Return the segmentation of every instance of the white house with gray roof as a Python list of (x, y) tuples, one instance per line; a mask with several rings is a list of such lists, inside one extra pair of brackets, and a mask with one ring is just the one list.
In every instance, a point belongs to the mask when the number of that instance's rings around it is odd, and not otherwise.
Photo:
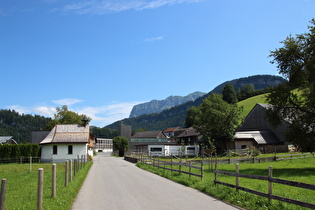
[(42, 162), (64, 162), (71, 159), (76, 159), (79, 154), (80, 158), (84, 156), (86, 160), (89, 155), (93, 155), (92, 151), (94, 146), (95, 137), (90, 133), (89, 129), (89, 125), (69, 124), (63, 124), (61, 125), (56, 125), (50, 132), (44, 140), (40, 142), (41, 148), (41, 158)]

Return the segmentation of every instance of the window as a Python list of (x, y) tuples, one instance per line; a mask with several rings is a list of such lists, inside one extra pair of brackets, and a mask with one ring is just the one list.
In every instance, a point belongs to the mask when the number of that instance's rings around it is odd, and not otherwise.
[(153, 152), (161, 152), (162, 150), (162, 148), (150, 148), (150, 151)]
[(247, 147), (247, 145), (241, 145), (241, 149), (246, 149)]
[(73, 154), (73, 146), (72, 145), (68, 145), (68, 154)]
[(53, 145), (53, 154), (57, 154), (57, 145)]

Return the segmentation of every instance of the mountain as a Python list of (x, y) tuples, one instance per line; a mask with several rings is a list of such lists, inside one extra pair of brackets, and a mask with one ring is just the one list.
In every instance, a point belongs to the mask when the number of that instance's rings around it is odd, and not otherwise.
[(129, 118), (136, 117), (146, 114), (157, 113), (163, 112), (162, 111), (173, 107), (184, 103), (188, 101), (193, 101), (198, 98), (206, 94), (206, 93), (201, 92), (197, 91), (186, 96), (170, 96), (163, 100), (152, 100), (152, 101), (136, 105), (133, 107), (131, 112)]
[(261, 90), (270, 87), (276, 86), (285, 81), (282, 77), (269, 75), (257, 75), (248, 77), (241, 78), (225, 82), (219, 85), (207, 94), (198, 98), (194, 101), (190, 101), (163, 111), (160, 113), (147, 114), (137, 117), (131, 118), (127, 118), (116, 122), (105, 127), (113, 129), (117, 129), (122, 122), (126, 125), (131, 125), (133, 130), (136, 130), (140, 128), (144, 128), (148, 130), (163, 130), (169, 127), (173, 127), (178, 126), (184, 127), (185, 117), (186, 119), (186, 113), (189, 108), (193, 106), (198, 106), (202, 103), (203, 99), (212, 93), (221, 93), (226, 83), (228, 83), (233, 85), (235, 89), (240, 88), (245, 85), (253, 85), (256, 90)]

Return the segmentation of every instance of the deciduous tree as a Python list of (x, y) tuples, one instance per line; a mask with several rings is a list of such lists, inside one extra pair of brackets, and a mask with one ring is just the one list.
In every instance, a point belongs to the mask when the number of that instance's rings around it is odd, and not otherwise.
[(62, 108), (58, 107), (56, 109), (56, 114), (54, 114), (54, 119), (47, 124), (45, 129), (47, 130), (51, 130), (55, 125), (60, 124), (82, 124), (82, 120), (85, 116), (87, 118), (88, 122), (92, 119), (83, 114), (79, 115), (78, 113), (72, 111), (71, 112), (65, 104), (64, 106), (60, 107)]
[(127, 150), (128, 152), (128, 139), (124, 137), (118, 136), (113, 138), (113, 145), (114, 149), (119, 151), (119, 156), (124, 156), (124, 154)]
[(226, 143), (234, 138), (236, 128), (240, 121), (240, 115), (241, 109), (235, 104), (230, 104), (222, 99), (222, 95), (212, 94), (206, 98), (201, 105), (197, 108), (199, 111), (195, 113), (194, 126), (203, 136), (206, 142), (204, 143), (209, 147), (217, 146), (220, 149), (225, 149)]
[(223, 100), (224, 100), (229, 103), (232, 104), (236, 103), (238, 99), (237, 100), (237, 96), (233, 86), (230, 84), (226, 84), (222, 92)]
[(268, 102), (274, 105), (267, 113), (268, 120), (275, 126), (279, 125), (283, 119), (291, 124), (289, 126), (285, 133), (286, 139), (297, 146), (302, 151), (315, 151), (315, 19), (312, 19), (309, 28), (309, 32), (303, 34), (299, 34), (294, 37), (290, 36), (281, 42), (283, 46), (271, 52), (271, 57), (274, 57), (272, 63), (276, 64), (278, 69), (279, 74), (286, 78), (287, 82), (273, 89), (271, 93), (268, 97)]

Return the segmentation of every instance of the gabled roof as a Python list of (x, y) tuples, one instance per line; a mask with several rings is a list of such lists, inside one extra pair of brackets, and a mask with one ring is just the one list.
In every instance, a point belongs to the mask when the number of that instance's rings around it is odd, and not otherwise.
[(197, 132), (197, 130), (193, 128), (186, 128), (188, 129), (184, 129), (182, 133), (177, 136), (177, 138), (190, 137), (195, 136), (199, 136), (200, 134), (201, 133)]
[(243, 131), (241, 132), (236, 132), (235, 136), (235, 140), (239, 140), (237, 139), (244, 140), (254, 140), (258, 143), (256, 144), (270, 144), (268, 145), (279, 144), (280, 142), (280, 141), (272, 132), (268, 131)]
[(161, 132), (163, 131), (146, 131), (142, 132), (138, 132), (133, 135), (132, 138), (166, 138), (166, 136)]
[(89, 130), (89, 125), (83, 126), (85, 125), (73, 124), (63, 124), (61, 125), (56, 125), (44, 140), (40, 142), (40, 144), (59, 143), (88, 143), (90, 135)]
[(175, 127), (168, 128), (162, 132), (165, 132), (163, 133), (173, 132), (177, 130), (181, 130), (183, 129), (179, 126)]
[(4, 144), (9, 143), (17, 144), (17, 143), (13, 138), (13, 136), (0, 136), (0, 144)]

